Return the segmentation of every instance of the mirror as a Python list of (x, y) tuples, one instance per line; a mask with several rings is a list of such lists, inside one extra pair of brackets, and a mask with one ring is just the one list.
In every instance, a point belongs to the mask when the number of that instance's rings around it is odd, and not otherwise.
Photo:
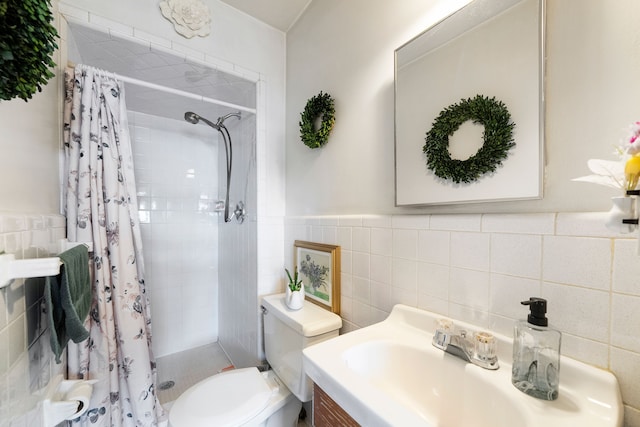
[[(406, 206), (532, 199), (542, 198), (543, 136), (544, 0), (476, 0), (430, 28), (395, 51), (395, 148), (396, 206)], [(469, 117), (448, 129), (449, 137), (443, 137), (450, 160), (445, 161), (461, 170), (464, 178), (471, 169), (473, 158), (487, 157), (493, 168), (466, 182), (443, 176), (427, 164), (428, 156), (423, 152), (428, 131), (450, 119), (447, 110), (461, 111), (472, 99), (475, 104), (478, 96), (486, 99), (485, 106), (503, 105), (512, 124), (512, 146), (503, 146), (503, 159), (491, 154), (491, 135), (505, 130), (506, 124), (496, 125)], [(484, 144), (488, 149), (480, 151)]]

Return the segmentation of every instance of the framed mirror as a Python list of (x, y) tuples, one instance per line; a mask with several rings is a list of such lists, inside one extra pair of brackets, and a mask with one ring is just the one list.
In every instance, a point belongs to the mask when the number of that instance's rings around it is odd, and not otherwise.
[[(396, 206), (486, 202), (542, 198), (543, 189), (544, 117), (543, 89), (545, 0), (475, 0), (395, 50), (395, 174)], [(503, 147), (503, 158), (491, 157), (491, 136), (496, 130), (485, 121), (470, 116), (447, 128), (443, 140), (446, 160), (458, 169), (465, 181), (439, 173), (438, 164), (429, 166), (425, 148), (429, 131), (447, 125), (450, 114), (462, 111), (461, 104), (466, 104), (481, 97), (489, 104), (504, 106), (510, 120), (512, 144)], [(494, 167), (474, 178), (470, 173), (472, 161), (477, 158)]]

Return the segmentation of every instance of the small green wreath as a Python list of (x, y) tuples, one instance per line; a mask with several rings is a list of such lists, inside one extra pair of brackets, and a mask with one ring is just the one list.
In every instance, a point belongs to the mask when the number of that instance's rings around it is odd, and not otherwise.
[[(508, 152), (515, 144), (513, 137), (513, 130), (515, 126), (505, 105), (494, 98), (477, 95), (473, 98), (465, 99), (442, 110), (427, 133), (423, 150), (427, 158), (427, 167), (438, 177), (458, 183), (462, 182), (469, 183), (477, 180), (484, 174), (495, 171), (497, 167), (507, 158)], [(469, 120), (484, 126), (483, 138), (484, 142), (482, 147), (473, 155), (466, 160), (452, 159), (449, 150), (449, 137), (455, 133), (463, 123)]]
[[(301, 121), (299, 122), (301, 137), (304, 144), (312, 149), (321, 147), (326, 143), (335, 122), (335, 116), (334, 101), (329, 94), (323, 94), (321, 90), (320, 94), (308, 100), (304, 110), (301, 114)], [(316, 130), (315, 123), (320, 116), (322, 120), (319, 128)]]

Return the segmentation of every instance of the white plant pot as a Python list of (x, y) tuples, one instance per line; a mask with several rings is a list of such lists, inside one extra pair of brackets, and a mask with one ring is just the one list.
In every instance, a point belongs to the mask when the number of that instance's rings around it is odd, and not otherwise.
[(298, 310), (302, 308), (304, 304), (304, 293), (302, 290), (298, 291), (291, 291), (287, 284), (286, 289), (285, 302), (288, 308), (294, 310)]
[(630, 224), (625, 224), (621, 221), (624, 219), (630, 219), (635, 217), (634, 212), (634, 201), (632, 197), (612, 197), (612, 207), (608, 213), (607, 219), (605, 223), (606, 227), (613, 231), (621, 233), (631, 233), (636, 227), (636, 225)]

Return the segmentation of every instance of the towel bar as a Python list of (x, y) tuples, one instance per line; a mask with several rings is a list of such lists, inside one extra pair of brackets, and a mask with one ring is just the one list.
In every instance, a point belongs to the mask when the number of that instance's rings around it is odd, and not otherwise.
[[(61, 262), (59, 257), (24, 259), (16, 260), (14, 254), (0, 254), (0, 289), (6, 287), (16, 278), (27, 278), (53, 276), (59, 274)], [(80, 244), (84, 244), (88, 249), (92, 253), (92, 243), (84, 243), (70, 242), (64, 239), (59, 242), (60, 253)]]

